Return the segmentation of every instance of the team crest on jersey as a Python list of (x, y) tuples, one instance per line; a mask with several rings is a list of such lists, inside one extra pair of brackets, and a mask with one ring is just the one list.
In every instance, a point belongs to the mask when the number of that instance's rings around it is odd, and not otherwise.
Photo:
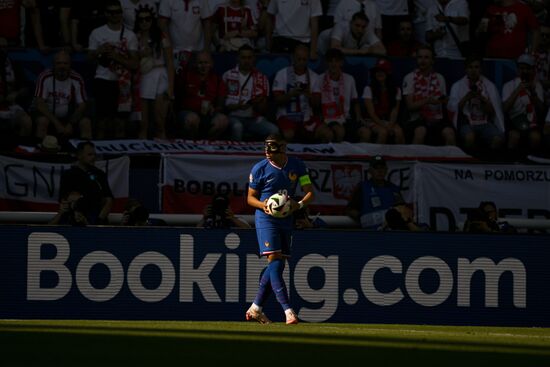
[(297, 174), (293, 172), (289, 172), (288, 178), (289, 176), (290, 181), (294, 183), (297, 179), (298, 178)]
[(264, 244), (264, 246), (269, 248), (270, 247), (270, 243), (267, 241), (265, 241)]

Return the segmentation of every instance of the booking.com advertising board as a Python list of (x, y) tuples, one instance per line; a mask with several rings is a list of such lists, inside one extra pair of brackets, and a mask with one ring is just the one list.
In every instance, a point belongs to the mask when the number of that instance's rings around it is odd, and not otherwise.
[[(295, 232), (293, 255), (285, 274), (291, 293), (291, 301), (302, 320), (308, 322), (391, 323), (474, 325), (550, 326), (550, 293), (548, 289), (550, 278), (550, 249), (545, 237), (522, 235), (486, 235), (344, 231), (315, 230)], [(227, 231), (173, 228), (88, 228), (4, 226), (0, 232), (1, 255), (0, 260), (0, 319), (124, 319), (147, 320), (243, 320), (244, 312), (254, 297), (265, 260), (257, 257), (255, 230)], [(272, 298), (264, 310), (275, 321), (282, 321), (283, 313)]]

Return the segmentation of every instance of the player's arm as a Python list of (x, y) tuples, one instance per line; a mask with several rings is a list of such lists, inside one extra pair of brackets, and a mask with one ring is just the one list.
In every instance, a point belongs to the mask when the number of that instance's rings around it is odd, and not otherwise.
[(257, 209), (263, 210), (266, 214), (269, 214), (269, 212), (266, 205), (267, 200), (263, 201), (259, 200), (260, 194), (260, 192), (250, 187), (248, 188), (247, 201), (248, 205), (249, 205)]
[(305, 194), (302, 199), (298, 201), (292, 200), (291, 203), (291, 212), (298, 210), (308, 205), (313, 201), (315, 196), (312, 183), (310, 178), (307, 173), (299, 178), (300, 185), (302, 190)]

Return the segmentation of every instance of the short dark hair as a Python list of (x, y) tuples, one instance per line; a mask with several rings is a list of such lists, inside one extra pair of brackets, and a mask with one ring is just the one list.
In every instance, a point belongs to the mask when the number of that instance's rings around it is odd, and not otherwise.
[(82, 153), (85, 147), (88, 146), (95, 148), (95, 144), (92, 142), (88, 140), (87, 141), (83, 141), (78, 143), (76, 149), (76, 153), (78, 154)]
[(244, 51), (250, 51), (254, 53), (255, 51), (253, 47), (252, 48), (249, 44), (245, 44), (238, 49), (239, 54)]
[(106, 10), (110, 7), (117, 6), (121, 8), (122, 8), (122, 6), (119, 0), (106, 0), (104, 4), (104, 10)]
[(309, 48), (310, 49), (308, 45), (304, 43), (299, 43), (294, 47), (293, 52), (294, 54), (297, 50), (301, 49), (305, 51), (309, 52)]
[(483, 59), (480, 54), (470, 53), (464, 60), (465, 67), (466, 66), (468, 66), (474, 62), (479, 62), (481, 63)]
[(270, 141), (274, 141), (279, 143), (284, 142), (286, 143), (286, 139), (285, 138), (282, 134), (278, 133), (272, 133), (265, 138), (265, 142)]
[(478, 208), (483, 210), (485, 208), (483, 207), (489, 206), (493, 207), (495, 209), (497, 208), (495, 203), (492, 201), (481, 201), (478, 207)]
[(370, 20), (367, 15), (363, 12), (361, 11), (357, 11), (359, 12), (354, 13), (351, 19), (352, 22), (358, 19), (366, 21), (367, 23), (371, 21)]
[(424, 44), (417, 46), (417, 53), (416, 51), (417, 55), (419, 51), (422, 50), (427, 50), (431, 52), (432, 58), (435, 58), (435, 53), (434, 49), (430, 45)]
[(406, 16), (402, 18), (399, 21), (399, 25), (401, 25), (401, 23), (409, 23), (413, 24), (413, 21), (411, 17), (410, 16)]

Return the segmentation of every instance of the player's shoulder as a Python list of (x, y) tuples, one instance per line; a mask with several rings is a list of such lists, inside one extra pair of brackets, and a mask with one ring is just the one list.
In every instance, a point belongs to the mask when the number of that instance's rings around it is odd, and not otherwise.
[(288, 162), (297, 163), (303, 163), (303, 160), (301, 158), (294, 156), (289, 155), (288, 157), (287, 155), (288, 161)]
[(305, 166), (305, 164), (303, 160), (297, 157), (293, 156), (288, 156), (288, 160), (287, 165), (290, 167)]
[(258, 162), (253, 166), (251, 171), (254, 172), (265, 169), (265, 167), (269, 165), (268, 160), (266, 159), (264, 159)]

